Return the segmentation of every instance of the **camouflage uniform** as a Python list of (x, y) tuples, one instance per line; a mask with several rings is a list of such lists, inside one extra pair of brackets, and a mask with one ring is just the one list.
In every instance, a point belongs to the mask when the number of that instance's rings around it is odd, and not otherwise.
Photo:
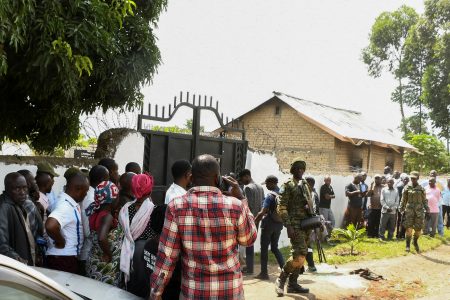
[[(429, 212), (428, 202), (427, 201), (424, 188), (418, 184), (414, 187), (411, 183), (404, 188), (400, 205), (400, 211), (404, 213), (402, 218), (403, 222), (403, 225), (406, 230), (406, 251), (409, 252), (412, 235), (412, 231), (414, 228), (414, 240), (413, 244), (417, 253), (420, 251), (418, 243), (418, 240), (421, 234), (421, 231), (423, 227), (425, 218), (425, 211)], [(419, 174), (418, 172), (411, 172), (410, 178), (418, 180)]]
[(415, 188), (411, 185), (407, 185), (404, 190), (402, 196), (402, 200), (400, 205), (402, 213), (404, 211), (404, 217), (403, 226), (406, 228), (413, 228), (417, 233), (423, 228), (425, 216), (425, 210), (429, 211), (428, 210), (428, 205), (427, 200), (425, 195), (425, 191), (423, 187), (418, 184)]
[(292, 273), (294, 270), (289, 265), (289, 261), (300, 256), (306, 256), (308, 247), (309, 237), (312, 230), (305, 231), (300, 229), (301, 220), (310, 216), (309, 211), (304, 208), (308, 206), (308, 202), (305, 196), (308, 195), (311, 199), (311, 192), (307, 183), (304, 179), (299, 182), (293, 178), (291, 178), (281, 186), (279, 194), (280, 195), (278, 207), (278, 212), (285, 226), (292, 226), (297, 237), (291, 239), (291, 257), (286, 263), (285, 268), (287, 273)]
[[(277, 210), (286, 227), (291, 226), (294, 232), (294, 237), (290, 237), (291, 247), (291, 255), (286, 262), (280, 275), (276, 283), (276, 290), (279, 296), (281, 296), (287, 278), (289, 277), (288, 292), (299, 293), (307, 292), (309, 290), (303, 288), (297, 283), (297, 279), (302, 270), (304, 260), (307, 254), (308, 250), (309, 237), (312, 230), (301, 230), (301, 220), (307, 218), (313, 214), (314, 207), (311, 190), (308, 185), (305, 179), (296, 180), (295, 178), (291, 178), (282, 185), (279, 192), (279, 200)], [(295, 159), (291, 165), (291, 174), (294, 167), (306, 168), (306, 163), (299, 159)]]

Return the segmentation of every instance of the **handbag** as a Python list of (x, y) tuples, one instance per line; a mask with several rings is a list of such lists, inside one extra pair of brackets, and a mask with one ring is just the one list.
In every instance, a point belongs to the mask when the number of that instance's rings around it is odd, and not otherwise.
[(322, 226), (322, 223), (320, 215), (315, 215), (308, 218), (301, 220), (300, 225), (301, 229), (303, 230), (307, 230), (314, 229), (318, 228)]

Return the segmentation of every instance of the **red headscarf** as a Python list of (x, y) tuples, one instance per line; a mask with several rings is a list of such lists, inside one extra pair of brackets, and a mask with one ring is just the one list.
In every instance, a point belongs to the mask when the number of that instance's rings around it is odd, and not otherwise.
[(132, 192), (136, 198), (137, 199), (141, 199), (143, 196), (148, 195), (152, 192), (154, 184), (154, 180), (152, 176), (148, 174), (144, 173), (145, 174), (139, 174), (132, 177), (131, 188), (132, 186)]

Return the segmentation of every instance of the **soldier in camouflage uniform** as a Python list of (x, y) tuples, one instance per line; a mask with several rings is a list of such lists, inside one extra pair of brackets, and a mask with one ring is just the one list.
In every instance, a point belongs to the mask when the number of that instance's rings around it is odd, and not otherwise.
[(284, 295), (284, 285), (289, 277), (287, 293), (308, 293), (309, 289), (303, 288), (297, 283), (297, 279), (301, 272), (308, 250), (308, 242), (311, 230), (302, 230), (300, 225), (301, 220), (309, 217), (314, 214), (314, 206), (311, 191), (305, 179), (302, 178), (306, 168), (306, 162), (298, 158), (292, 162), (290, 172), (294, 176), (282, 185), (279, 192), (279, 202), (277, 208), (279, 214), (283, 221), (284, 225), (287, 229), (288, 236), (291, 242), (291, 255), (285, 264), (276, 282), (276, 291), (279, 296)]
[(411, 183), (404, 188), (400, 206), (400, 210), (403, 214), (402, 221), (403, 219), (403, 225), (406, 230), (406, 251), (409, 252), (413, 228), (414, 230), (414, 239), (413, 244), (417, 253), (420, 251), (418, 242), (424, 223), (425, 215), (429, 213), (429, 209), (424, 188), (418, 184), (419, 174), (418, 172), (411, 172), (410, 177)]

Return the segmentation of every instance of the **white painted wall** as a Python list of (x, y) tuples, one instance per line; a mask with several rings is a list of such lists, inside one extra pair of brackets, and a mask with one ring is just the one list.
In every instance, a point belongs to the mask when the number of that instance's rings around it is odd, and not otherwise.
[[(268, 175), (274, 175), (278, 177), (280, 185), (292, 175), (281, 172), (280, 166), (278, 164), (276, 158), (273, 154), (265, 154), (249, 151), (248, 150), (247, 157), (246, 168), (251, 170), (252, 176), (255, 182), (262, 183)], [(354, 178), (350, 175), (346, 176), (330, 174), (332, 180), (331, 184), (336, 194), (336, 198), (332, 200), (331, 208), (333, 211), (336, 221), (336, 227), (341, 226), (345, 210), (346, 210), (348, 199), (345, 195), (345, 186), (349, 184)], [(308, 173), (308, 167), (304, 176), (311, 176), (315, 178), (315, 188), (318, 193), (323, 182), (323, 177), (328, 174), (314, 174)], [(289, 245), (289, 240), (285, 229), (283, 229), (280, 239), (280, 247), (287, 246)], [(260, 247), (259, 234), (258, 239), (255, 244), (255, 249), (259, 250)], [(370, 183), (371, 179), (369, 177), (366, 183)]]
[[(15, 172), (19, 170), (26, 169), (30, 170), (35, 176), (37, 168), (35, 165), (25, 164), (5, 164), (4, 162), (0, 162), (0, 190), (4, 192), (4, 178), (8, 173)], [(55, 178), (55, 183), (53, 187), (53, 190), (57, 196), (62, 191), (65, 184), (66, 184), (66, 180), (63, 176), (64, 172), (68, 169), (68, 167), (62, 166), (56, 166), (55, 171), (61, 176)]]
[(132, 162), (138, 162), (142, 169), (144, 151), (145, 139), (140, 133), (136, 132), (137, 133), (132, 133), (125, 137), (122, 141), (117, 147), (116, 153), (114, 158), (119, 166), (119, 173), (121, 174), (125, 172), (125, 167), (127, 163)]

